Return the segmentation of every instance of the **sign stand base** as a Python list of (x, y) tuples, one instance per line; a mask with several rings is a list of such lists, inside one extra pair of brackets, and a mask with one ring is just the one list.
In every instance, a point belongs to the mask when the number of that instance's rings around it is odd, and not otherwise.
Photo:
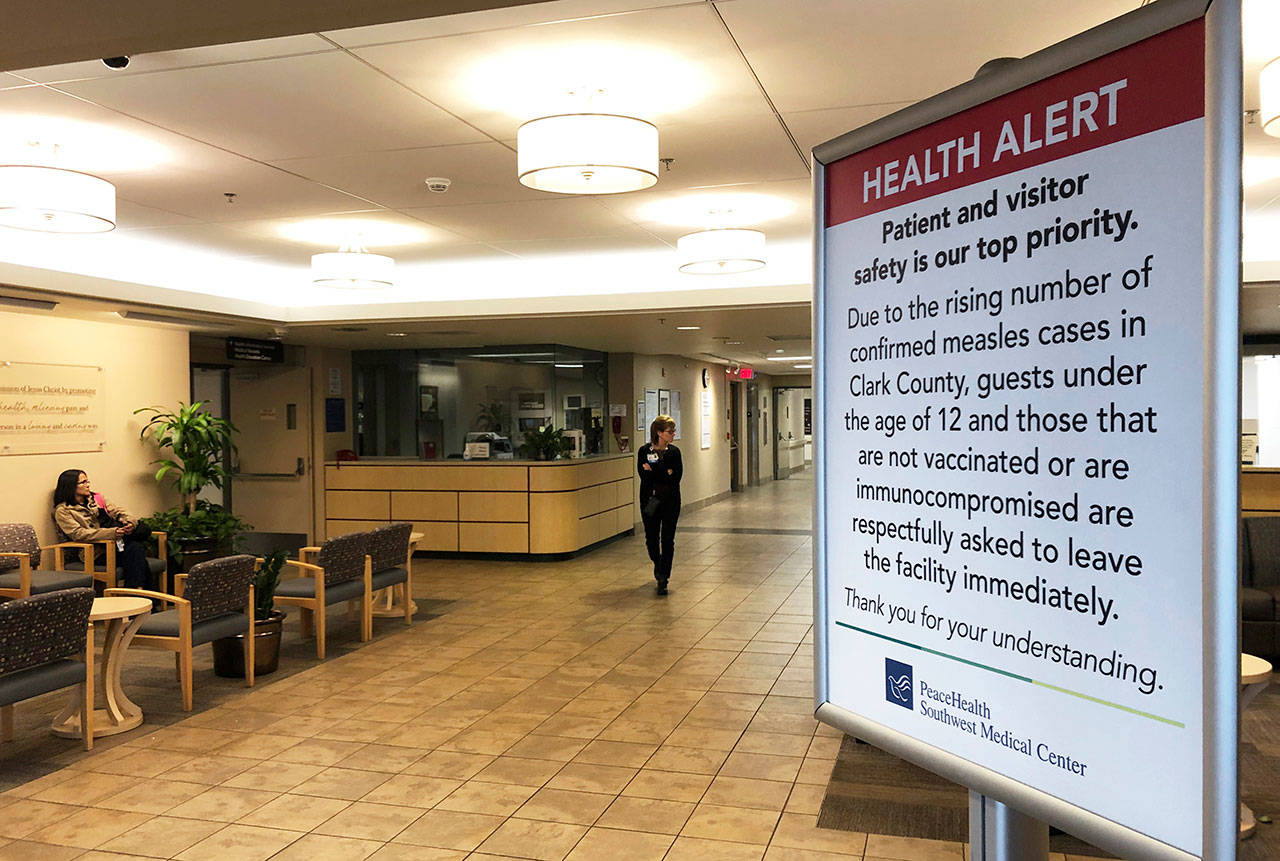
[(970, 825), (970, 861), (1038, 861), (1049, 858), (1049, 832), (1048, 825), (989, 797), (971, 791), (969, 795)]

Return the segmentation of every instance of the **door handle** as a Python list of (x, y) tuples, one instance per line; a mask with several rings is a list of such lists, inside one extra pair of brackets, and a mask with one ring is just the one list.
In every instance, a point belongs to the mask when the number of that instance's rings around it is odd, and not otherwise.
[(305, 475), (305, 461), (303, 457), (297, 458), (296, 475), (301, 476)]

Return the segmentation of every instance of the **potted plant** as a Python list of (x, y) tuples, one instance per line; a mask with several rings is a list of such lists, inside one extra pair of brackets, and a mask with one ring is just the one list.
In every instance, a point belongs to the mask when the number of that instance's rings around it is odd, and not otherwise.
[(208, 486), (222, 488), (230, 476), (223, 463), (225, 453), (237, 451), (232, 436), (237, 430), (230, 421), (202, 411), (204, 401), (188, 404), (180, 403), (176, 411), (166, 411), (158, 407), (148, 407), (135, 410), (135, 414), (150, 414), (151, 418), (141, 431), (142, 438), (152, 437), (163, 455), (152, 463), (159, 466), (155, 476), (158, 483), (173, 482), (181, 497), (181, 505), (157, 514), (146, 520), (153, 529), (167, 531), (171, 557), (186, 570), (194, 563), (226, 554), (230, 549), (234, 535), (249, 528), (248, 524), (221, 506), (198, 499), (199, 493)]
[(568, 453), (572, 446), (572, 441), (563, 435), (563, 429), (558, 429), (551, 425), (535, 430), (527, 431), (519, 448), (521, 458), (537, 460), (553, 460)]
[[(254, 584), (255, 596), (254, 621), (255, 641), (254, 672), (256, 676), (270, 674), (278, 669), (280, 643), (284, 613), (274, 608), (274, 597), (287, 556), (285, 550), (276, 550), (263, 559), (256, 574)], [(243, 678), (245, 674), (244, 659), (244, 633), (231, 637), (213, 640), (214, 670), (219, 677)]]

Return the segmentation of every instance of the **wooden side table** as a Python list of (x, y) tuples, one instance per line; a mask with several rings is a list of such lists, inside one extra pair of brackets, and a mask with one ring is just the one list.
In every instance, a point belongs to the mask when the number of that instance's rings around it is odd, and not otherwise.
[[(1252, 655), (1241, 653), (1241, 691), (1239, 699), (1239, 710), (1241, 715), (1253, 700), (1269, 683), (1272, 670), (1271, 664), (1265, 660)], [(1253, 835), (1256, 828), (1256, 821), (1253, 811), (1241, 801), (1240, 806), (1240, 839), (1245, 839)]]
[[(151, 601), (145, 598), (129, 597), (95, 598), (90, 613), (90, 622), (106, 622), (102, 653), (100, 686), (105, 695), (106, 708), (94, 710), (94, 737), (118, 734), (132, 729), (142, 724), (143, 716), (141, 708), (131, 701), (124, 692), (121, 683), (121, 674), (128, 647), (137, 630), (151, 611)], [(79, 695), (73, 692), (66, 707), (53, 721), (52, 730), (57, 736), (82, 738), (81, 702)]]
[[(392, 586), (375, 592), (372, 615), (380, 617), (404, 617), (404, 608), (396, 603), (395, 597), (396, 587)], [(422, 539), (425, 533), (419, 532), (411, 532), (409, 542), (409, 562), (418, 542)], [(406, 594), (411, 606), (411, 613), (416, 614), (418, 607), (406, 590)]]

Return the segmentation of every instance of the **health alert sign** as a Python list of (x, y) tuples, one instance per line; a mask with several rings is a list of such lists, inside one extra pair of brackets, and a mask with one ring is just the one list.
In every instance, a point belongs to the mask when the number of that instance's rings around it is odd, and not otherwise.
[(819, 529), (820, 699), (912, 750), (940, 751), (974, 772), (1079, 809), (1189, 858), (1202, 855), (1205, 727), (1204, 581), (1206, 328), (1206, 21), (1199, 17), (821, 165), (818, 290), (820, 383)]

